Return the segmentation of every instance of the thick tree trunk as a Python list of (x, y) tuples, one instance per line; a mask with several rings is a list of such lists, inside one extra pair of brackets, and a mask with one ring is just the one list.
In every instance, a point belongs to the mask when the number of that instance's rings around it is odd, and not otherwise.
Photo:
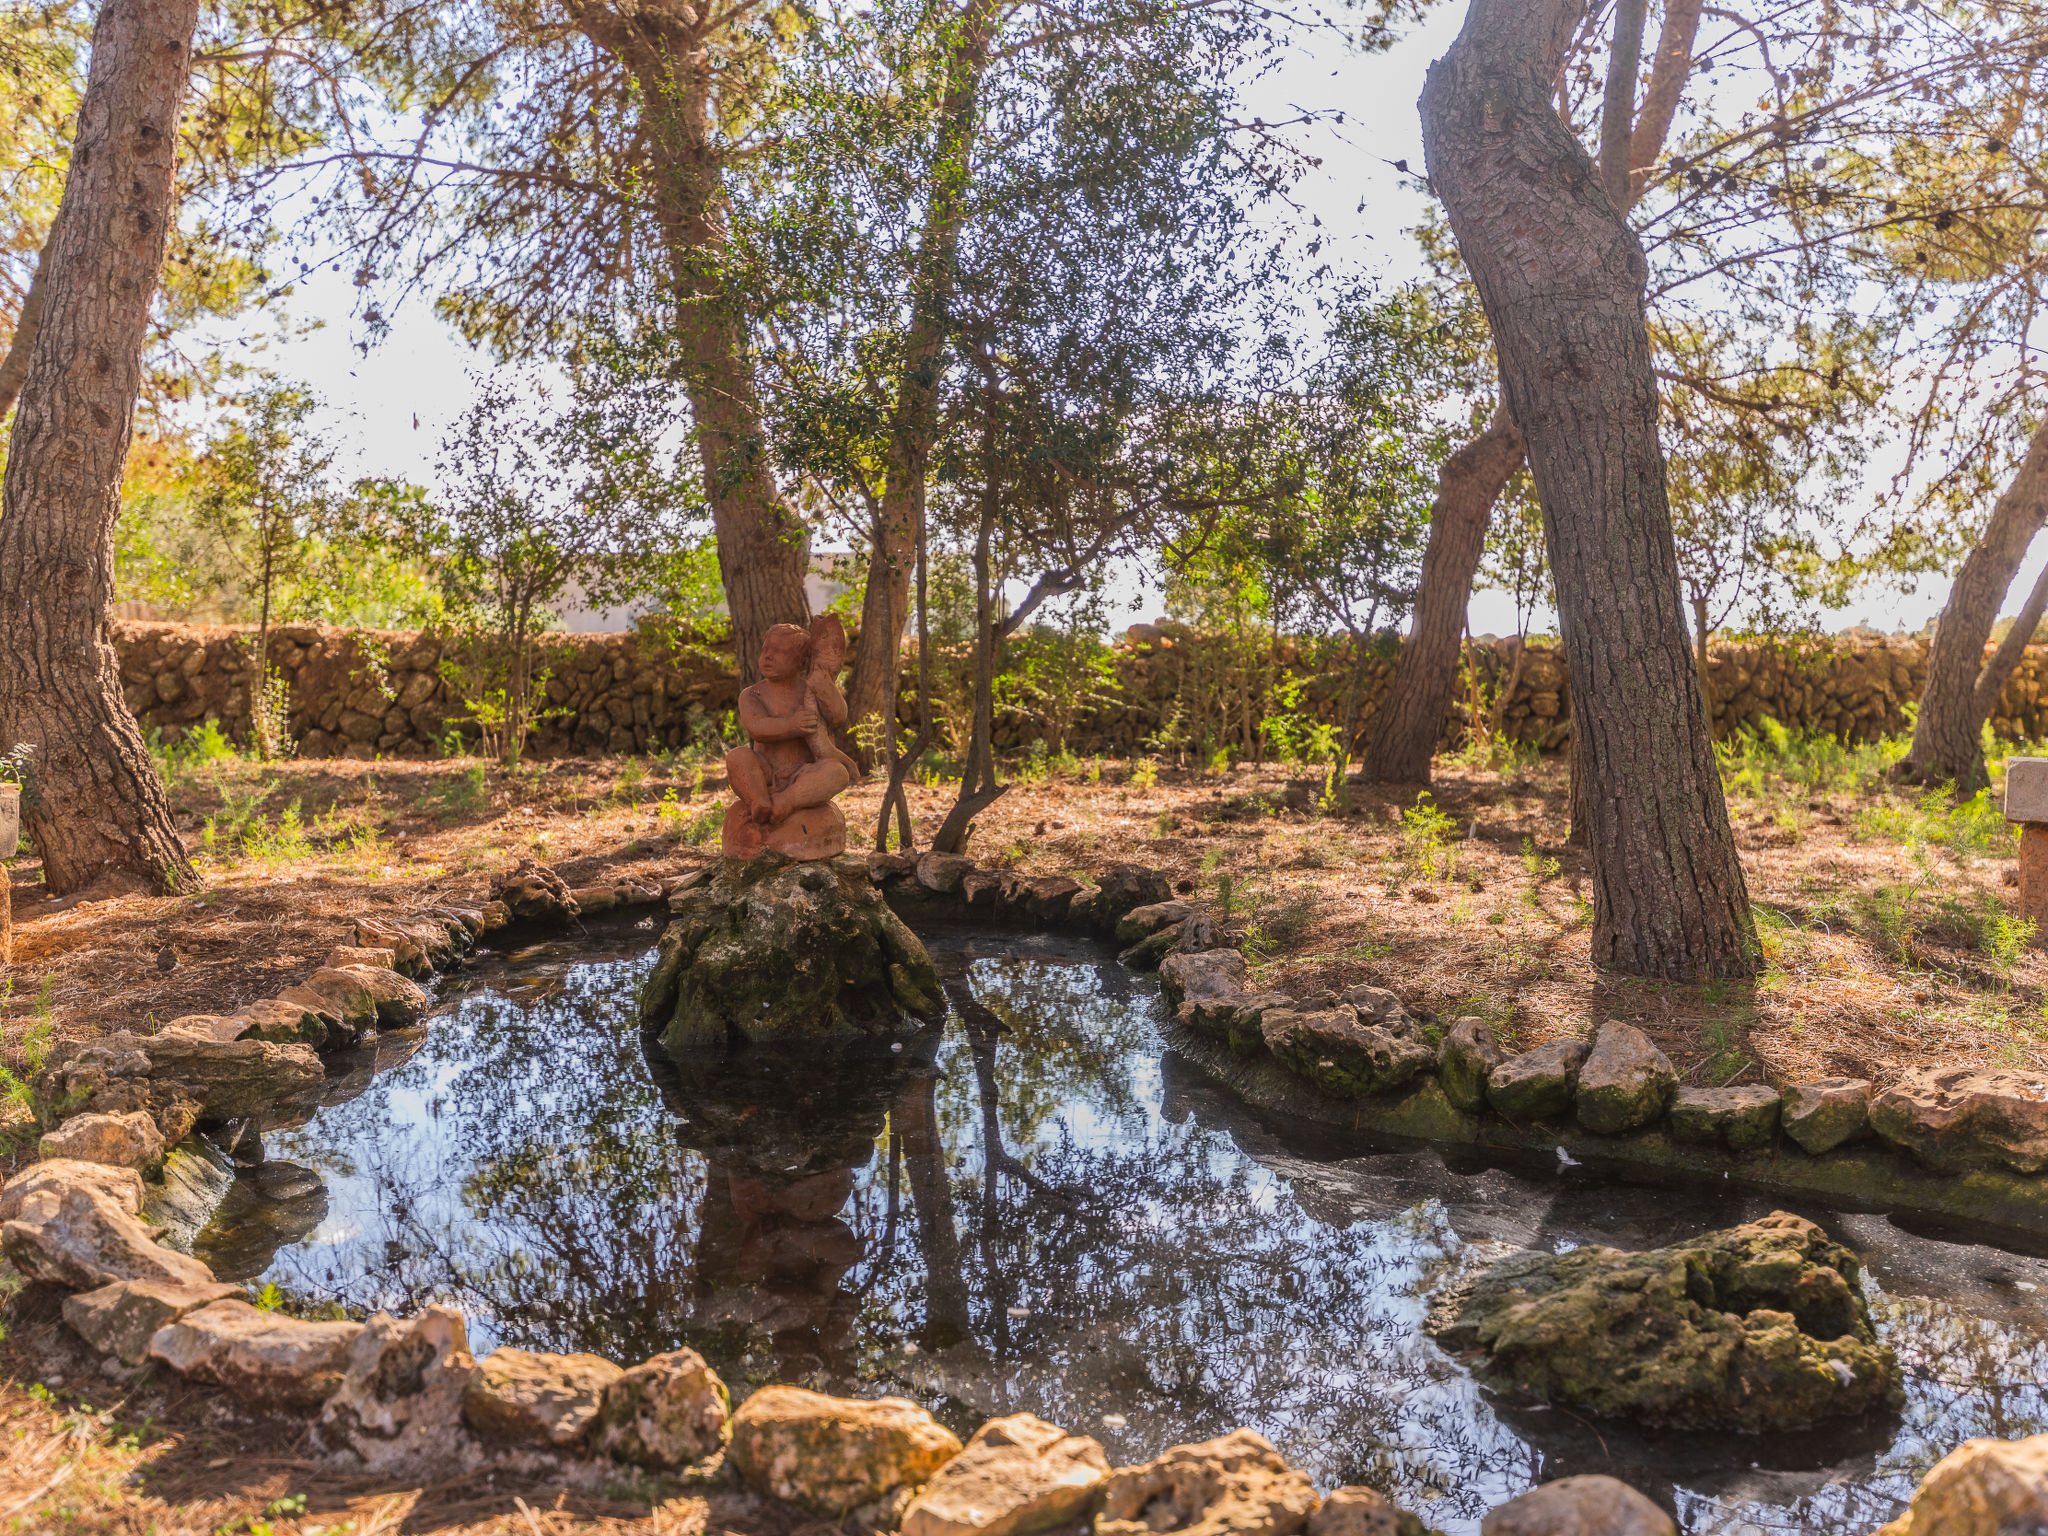
[(570, 15), (584, 35), (620, 61), (638, 85), (648, 148), (644, 167), (672, 269), (675, 326), (743, 688), (757, 681), (761, 640), (774, 623), (809, 624), (805, 578), (809, 564), (808, 530), (784, 499), (773, 476), (758, 394), (745, 347), (745, 326), (721, 273), (727, 242), (722, 152), (715, 140), (710, 33), (729, 22), (706, 3), (697, 7), (659, 0), (629, 8), (574, 4)]
[(199, 883), (175, 831), (167, 798), (124, 697), (107, 615), (113, 592), (114, 530), (149, 317), (174, 206), (176, 145), (197, 16), (196, 0), (109, 0), (99, 15), (65, 192), (44, 259), (48, 272), (44, 314), (21, 389), (0, 498), (0, 741), (36, 747), (27, 821), (52, 892), (71, 892), (112, 871), (132, 871), (167, 893), (195, 889)]
[(1902, 767), (1906, 775), (1927, 782), (1953, 781), (1962, 793), (1973, 793), (1987, 782), (1981, 747), (1981, 731), (1997, 693), (1979, 700), (1985, 647), (2004, 596), (2030, 544), (2048, 516), (2048, 419), (2034, 433), (2018, 472), (1996, 503), (1984, 531), (1958, 571), (1935, 631), (1912, 744)]
[(984, 485), (973, 566), (976, 580), (977, 628), (974, 710), (968, 757), (956, 800), (932, 842), (934, 852), (963, 854), (973, 818), (999, 798), (1008, 788), (996, 782), (993, 755), (993, 680), (997, 634), (991, 586), (991, 547), (996, 521), (995, 490), (992, 481)]
[(1509, 413), (1524, 435), (1545, 521), (1570, 681), (1576, 763), (1583, 774), (1595, 899), (1592, 952), (1595, 964), (1674, 980), (1750, 974), (1756, 965), (1753, 926), (1688, 646), (1657, 428), (1658, 401), (1643, 310), (1647, 267), (1639, 242), (1600, 186), (1592, 162), (1555, 112), (1550, 90), (1582, 6), (1575, 0), (1474, 0), (1458, 42), (1430, 71), (1421, 102), (1427, 165), (1494, 336)]
[(0, 422), (4, 420), (18, 398), (27, 372), (29, 358), (42, 323), (47, 293), (48, 255), (54, 232), (41, 251), (4, 358), (0, 360)]
[(1430, 778), (1430, 765), (1456, 679), (1460, 641), (1494, 503), (1525, 457), (1523, 439), (1503, 407), (1479, 436), (1450, 456), (1441, 467), (1410, 631), (1378, 713), (1371, 742), (1362, 760), (1360, 776), (1370, 783), (1426, 783)]
[[(1426, 782), (1456, 676), (1457, 640), (1465, 620), (1493, 506), (1523, 459), (1522, 441), (1502, 407), (1482, 435), (1450, 457), (1443, 466), (1408, 641), (1401, 654), (1360, 776), (1371, 782)], [(1650, 79), (1634, 129), (1626, 136), (1626, 162), (1632, 169), (1624, 209), (1638, 196), (1664, 144), (1690, 70), (1703, 0), (1667, 0)], [(1634, 67), (1610, 71), (1608, 98), (1618, 104), (1633, 91)], [(1631, 55), (1640, 49), (1641, 7), (1637, 6)], [(1603, 138), (1622, 136), (1608, 133), (1610, 118), (1603, 118)]]
[(2048, 609), (2048, 566), (2044, 566), (2014, 622), (1986, 664), (1976, 684), (1976, 707), (1980, 720), (1990, 720), (1995, 714), (2006, 685), (2017, 667)]

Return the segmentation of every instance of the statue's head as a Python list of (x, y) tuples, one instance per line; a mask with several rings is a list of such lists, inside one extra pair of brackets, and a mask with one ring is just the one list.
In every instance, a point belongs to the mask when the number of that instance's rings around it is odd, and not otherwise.
[(764, 677), (777, 681), (785, 681), (802, 676), (809, 671), (811, 658), (811, 638), (808, 631), (796, 625), (778, 622), (769, 629), (763, 640), (759, 667)]

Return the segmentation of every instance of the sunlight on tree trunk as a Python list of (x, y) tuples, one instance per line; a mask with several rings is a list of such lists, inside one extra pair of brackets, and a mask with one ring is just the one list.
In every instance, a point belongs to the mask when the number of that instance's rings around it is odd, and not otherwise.
[(1580, 12), (1572, 0), (1475, 0), (1456, 44), (1430, 71), (1421, 102), (1427, 164), (1495, 338), (1509, 411), (1527, 439), (1530, 466), (1544, 511), (1570, 683), (1574, 746), (1582, 777), (1595, 900), (1593, 962), (1637, 974), (1689, 980), (1754, 972), (1755, 937), (1686, 632), (1657, 425), (1658, 400), (1643, 309), (1647, 267), (1640, 244), (1597, 182), (1592, 162), (1557, 115), (1548, 92)]
[(164, 892), (192, 891), (199, 883), (174, 828), (168, 799), (124, 697), (108, 619), (113, 592), (114, 532), (149, 320), (174, 207), (176, 145), (197, 17), (196, 0), (109, 0), (97, 23), (75, 148), (53, 233), (44, 253), (47, 284), (43, 320), (29, 358), (10, 442), (0, 520), (0, 743), (36, 748), (27, 820), (52, 893), (74, 892), (111, 871), (133, 872)]

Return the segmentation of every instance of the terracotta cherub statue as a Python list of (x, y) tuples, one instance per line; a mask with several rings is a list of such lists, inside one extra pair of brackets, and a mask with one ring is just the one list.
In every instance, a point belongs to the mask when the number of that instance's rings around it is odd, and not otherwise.
[(794, 624), (776, 624), (764, 636), (760, 658), (761, 681), (742, 691), (738, 705), (739, 721), (753, 745), (733, 750), (725, 757), (728, 779), (737, 799), (724, 820), (722, 851), (728, 857), (749, 858), (768, 848), (801, 860), (824, 860), (845, 850), (845, 819), (831, 801), (859, 776), (858, 765), (834, 744), (830, 731), (847, 719), (847, 706), (835, 679), (848, 651), (844, 629), (836, 615), (816, 618), (808, 632)]

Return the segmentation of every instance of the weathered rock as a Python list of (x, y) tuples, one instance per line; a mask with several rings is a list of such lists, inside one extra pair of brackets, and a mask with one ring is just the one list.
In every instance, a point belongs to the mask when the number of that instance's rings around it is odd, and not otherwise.
[(356, 920), (353, 933), (356, 948), (388, 948), (393, 954), (391, 968), (408, 977), (418, 978), (430, 975), (434, 968), (434, 958), (427, 944), (388, 919), (367, 917)]
[(0, 1226), (0, 1250), (24, 1275), (70, 1290), (86, 1290), (125, 1280), (154, 1280), (177, 1284), (211, 1283), (213, 1273), (200, 1261), (157, 1244), (151, 1231), (112, 1197), (80, 1182), (58, 1190), (44, 1189), (23, 1198), (17, 1215)]
[(1384, 1029), (1360, 1024), (1352, 1008), (1342, 1005), (1312, 1013), (1278, 1009), (1265, 1011), (1260, 1028), (1268, 1050), (1280, 1063), (1336, 1097), (1360, 1097), (1392, 1091), (1435, 1066), (1436, 1055), (1426, 1044), (1397, 1036)]
[[(294, 987), (298, 997), (266, 999), (243, 1006), (230, 1017), (242, 1026), (233, 1038), (250, 1038), (278, 1043), (304, 1044), (316, 1050), (352, 1042), (359, 1031), (344, 1024), (335, 1010), (327, 1003), (307, 988)], [(360, 952), (337, 950), (336, 954)]]
[(125, 1365), (139, 1365), (145, 1360), (150, 1339), (161, 1328), (202, 1307), (240, 1294), (240, 1287), (222, 1282), (176, 1284), (160, 1281), (122, 1281), (67, 1296), (61, 1306), (66, 1323), (97, 1351), (117, 1356)]
[(1494, 1065), (1487, 1078), (1487, 1102), (1496, 1112), (1514, 1122), (1563, 1118), (1571, 1112), (1579, 1069), (1589, 1051), (1583, 1041), (1553, 1040)]
[(1176, 928), (1196, 911), (1186, 901), (1170, 900), (1132, 909), (1116, 922), (1113, 936), (1119, 944), (1130, 945), (1169, 928)]
[(1074, 1436), (1026, 1412), (988, 1421), (971, 1437), (961, 1453), (942, 1467), (904, 1512), (899, 1527), (902, 1536), (1015, 1536), (1069, 1523), (1085, 1513), (1111, 1470), (1100, 1444), (1091, 1438)]
[(1821, 1155), (1863, 1134), (1868, 1128), (1872, 1084), (1861, 1079), (1834, 1078), (1786, 1087), (1781, 1097), (1781, 1123), (1787, 1136), (1811, 1155)]
[(9, 1179), (0, 1191), (0, 1222), (17, 1219), (30, 1195), (46, 1191), (59, 1195), (73, 1187), (85, 1187), (107, 1196), (117, 1208), (132, 1216), (141, 1213), (145, 1192), (140, 1174), (133, 1168), (64, 1158), (48, 1158), (30, 1165)]
[(1917, 1489), (1906, 1513), (1880, 1530), (1876, 1536), (2029, 1536), (2048, 1529), (2048, 1434), (2009, 1441), (1973, 1438), (1935, 1464)]
[(394, 969), (398, 954), (394, 948), (345, 945), (332, 948), (323, 963), (323, 968), (339, 968), (358, 965), (387, 969)]
[(1253, 1431), (1241, 1429), (1212, 1441), (1172, 1447), (1154, 1462), (1113, 1471), (1104, 1489), (1102, 1506), (1094, 1525), (1095, 1536), (1153, 1536), (1162, 1531), (1184, 1536), (1287, 1536), (1302, 1530), (1321, 1502), (1306, 1475), (1289, 1468), (1268, 1441)]
[(859, 860), (795, 863), (771, 853), (742, 864), (727, 860), (715, 878), (675, 899), (676, 916), (640, 1002), (643, 1021), (664, 1019), (663, 1041), (671, 1051), (724, 1047), (731, 1041), (885, 1038), (905, 1031), (909, 1016), (934, 1019), (944, 1008), (938, 975), (922, 944), (868, 882)]
[(1614, 1020), (1601, 1024), (1592, 1048), (1580, 1065), (1575, 1094), (1575, 1113), (1581, 1125), (1597, 1134), (1618, 1134), (1650, 1124), (1662, 1115), (1678, 1082), (1670, 1060), (1640, 1029)]
[(207, 1225), (237, 1181), (234, 1165), (203, 1137), (194, 1136), (172, 1147), (165, 1157), (160, 1180), (147, 1187), (139, 1216), (146, 1224), (161, 1230), (162, 1240), (179, 1250), (189, 1252), (200, 1231)]
[(1170, 1005), (1176, 1008), (1186, 999), (1213, 997), (1241, 993), (1244, 989), (1245, 962), (1241, 953), (1233, 949), (1217, 948), (1195, 953), (1176, 953), (1168, 956), (1160, 963), (1159, 972), (1162, 988)]
[(834, 1519), (901, 1489), (921, 1486), (962, 1450), (959, 1440), (922, 1408), (902, 1398), (859, 1400), (831, 1397), (791, 1386), (772, 1385), (755, 1392), (734, 1414), (728, 1459), (751, 1486), (772, 1496), (804, 1505)]
[(1487, 1107), (1487, 1087), (1491, 1072), (1506, 1059), (1486, 1020), (1476, 1016), (1467, 1016), (1454, 1022), (1446, 1033), (1438, 1054), (1438, 1078), (1445, 1095), (1456, 1107), (1469, 1113), (1477, 1113)]
[[(193, 1100), (204, 1119), (226, 1121), (261, 1116), (276, 1103), (309, 1094), (325, 1079), (317, 1054), (309, 1047), (246, 1039), (219, 1040), (167, 1030), (151, 1037), (116, 1033), (89, 1043), (59, 1045), (34, 1083), (36, 1099), (45, 1124), (86, 1108), (114, 1114), (146, 1106), (159, 1092), (176, 1092)], [(116, 1073), (107, 1065), (110, 1060), (124, 1069)]]
[(1238, 1054), (1253, 1055), (1265, 1050), (1262, 1026), (1264, 1014), (1271, 1009), (1294, 1009), (1296, 999), (1278, 992), (1240, 993), (1189, 999), (1179, 1005), (1176, 1015), (1179, 1022), (1198, 1032), (1226, 1040)]
[(1011, 904), (1033, 920), (1043, 923), (1059, 923), (1069, 916), (1073, 904), (1085, 891), (1081, 883), (1066, 876), (1045, 875), (1020, 878), (1009, 894)]
[(1377, 1490), (1361, 1486), (1345, 1486), (1334, 1490), (1307, 1520), (1307, 1536), (1432, 1536), (1420, 1517), (1401, 1508)]
[(38, 1152), (43, 1159), (61, 1158), (132, 1168), (148, 1168), (160, 1165), (165, 1151), (163, 1136), (155, 1123), (146, 1112), (134, 1111), (121, 1115), (87, 1114), (74, 1117), (40, 1138)]
[(963, 855), (928, 852), (917, 860), (915, 875), (918, 886), (935, 895), (953, 895), (960, 894), (963, 880), (976, 869), (974, 861)]
[(730, 1433), (731, 1399), (725, 1384), (696, 1351), (685, 1348), (656, 1356), (630, 1368), (604, 1388), (596, 1447), (609, 1456), (657, 1470), (680, 1468), (702, 1461), (723, 1448)]
[(479, 910), (482, 924), (479, 933), (487, 933), (497, 931), (509, 925), (513, 920), (513, 915), (509, 906), (502, 900), (494, 899), (486, 902)]
[(2029, 1175), (2048, 1168), (2048, 1081), (2029, 1073), (1950, 1068), (1919, 1070), (1876, 1096), (1869, 1106), (1869, 1126), (1887, 1140), (1906, 1148), (1929, 1167), (1945, 1174), (2001, 1165)]
[(221, 1300), (191, 1312), (160, 1329), (150, 1340), (147, 1355), (184, 1375), (220, 1386), (252, 1405), (268, 1408), (311, 1408), (324, 1402), (339, 1387), (350, 1350), (365, 1325), (347, 1321), (314, 1322), (260, 1310), (240, 1300)]
[(1481, 1523), (1481, 1536), (1677, 1536), (1677, 1529), (1671, 1517), (1640, 1493), (1614, 1478), (1598, 1475), (1581, 1475), (1563, 1478), (1536, 1488), (1486, 1514)]
[(1877, 1343), (1861, 1289), (1857, 1257), (1803, 1218), (1778, 1214), (1665, 1248), (1631, 1254), (1593, 1245), (1562, 1254), (1531, 1252), (1510, 1256), (1477, 1276), (1454, 1321), (1437, 1329), (1446, 1348), (1487, 1350), (1484, 1379), (1503, 1394), (1658, 1426), (1778, 1431), (1868, 1412), (1901, 1401), (1898, 1364), (1891, 1350)]
[(543, 921), (564, 921), (577, 915), (579, 910), (566, 882), (553, 870), (529, 858), (521, 858), (512, 871), (493, 877), (490, 887), (490, 900), (503, 903), (515, 919)]
[(580, 1442), (597, 1420), (606, 1388), (624, 1373), (616, 1364), (592, 1354), (555, 1355), (501, 1347), (483, 1359), (462, 1393), (463, 1414), (474, 1430), (501, 1439), (561, 1448)]
[(1391, 990), (1366, 984), (1355, 984), (1345, 989), (1341, 995), (1342, 1002), (1354, 1010), (1362, 1024), (1383, 1029), (1406, 1038), (1419, 1040), (1423, 1038), (1419, 1021)]
[(1128, 913), (1140, 907), (1162, 903), (1172, 899), (1171, 885), (1164, 872), (1134, 864), (1121, 863), (1112, 865), (1098, 877), (1098, 888), (1088, 900), (1088, 912), (1095, 925), (1105, 931), (1113, 932), (1118, 922)]
[(314, 992), (330, 999), (346, 1021), (353, 1025), (375, 1024), (387, 1028), (403, 1028), (418, 1023), (431, 1004), (428, 995), (419, 985), (393, 970), (362, 965), (317, 969), (305, 983)]
[(1720, 1088), (1679, 1088), (1670, 1107), (1671, 1134), (1678, 1140), (1703, 1144), (1717, 1144), (1737, 1152), (1750, 1151), (1769, 1145), (1777, 1125), (1780, 1105), (1778, 1092), (1761, 1085)]
[(330, 1453), (347, 1456), (367, 1470), (383, 1473), (444, 1471), (461, 1463), (472, 1447), (462, 1416), (463, 1394), (478, 1368), (469, 1351), (464, 1318), (456, 1309), (432, 1304), (410, 1319), (400, 1320), (378, 1311), (349, 1345), (340, 1382), (325, 1403), (314, 1433), (319, 1446)]

